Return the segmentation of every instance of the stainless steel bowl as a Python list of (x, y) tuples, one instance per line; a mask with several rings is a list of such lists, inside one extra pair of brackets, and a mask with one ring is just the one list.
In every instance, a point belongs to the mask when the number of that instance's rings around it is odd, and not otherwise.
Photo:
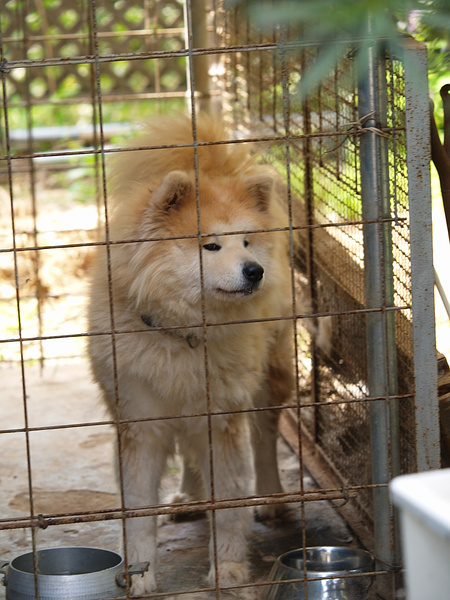
[[(125, 595), (124, 561), (120, 555), (114, 552), (98, 548), (84, 547), (65, 547), (40, 550), (36, 552), (37, 582), (40, 600), (59, 600), (63, 598), (73, 600), (90, 600), (110, 598)], [(14, 558), (9, 564), (3, 565), (1, 571), (5, 574), (6, 600), (32, 600), (36, 599), (35, 582), (35, 564), (32, 551)], [(131, 566), (127, 573), (141, 573), (148, 568), (148, 563)]]
[[(307, 597), (310, 600), (365, 600), (372, 582), (372, 577), (362, 574), (372, 571), (374, 563), (373, 556), (367, 551), (345, 547), (324, 546), (293, 550), (279, 556), (272, 568), (270, 576), (271, 581), (284, 583), (275, 583), (269, 586), (264, 600), (301, 600)], [(348, 575), (356, 575), (361, 574), (360, 576), (344, 577)], [(305, 581), (290, 581), (300, 579)]]

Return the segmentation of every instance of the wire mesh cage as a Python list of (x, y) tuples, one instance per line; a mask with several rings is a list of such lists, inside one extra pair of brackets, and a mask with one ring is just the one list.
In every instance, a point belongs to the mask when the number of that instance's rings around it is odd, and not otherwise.
[[(13, 498), (1, 520), (2, 554), (9, 554), (9, 546), (39, 548), (44, 529), (50, 526), (46, 544), (56, 545), (64, 529), (72, 528), (75, 539), (102, 539), (113, 547), (125, 534), (125, 521), (136, 517), (137, 507), (125, 510), (122, 483), (112, 483), (94, 497), (71, 486), (70, 468), (89, 473), (89, 448), (99, 439), (102, 452), (111, 447), (123, 422), (71, 404), (69, 411), (52, 400), (49, 413), (43, 415), (35, 401), (41, 383), (35, 365), (48, 374), (55, 361), (75, 361), (84, 355), (89, 336), (85, 314), (87, 299), (86, 282), (94, 249), (124, 242), (109, 237), (110, 182), (109, 159), (130, 151), (129, 137), (147, 117), (185, 109), (186, 101), (191, 114), (193, 155), (197, 157), (203, 141), (196, 138), (196, 121), (200, 108), (221, 116), (230, 133), (215, 144), (232, 147), (250, 139), (257, 156), (279, 174), (289, 218), (285, 228), (291, 239), (292, 312), (284, 317), (295, 329), (296, 392), (287, 405), (276, 409), (282, 417), (282, 434), (297, 451), (296, 482), (285, 495), (248, 495), (223, 501), (211, 497), (203, 508), (219, 510), (281, 501), (301, 504), (300, 520), (306, 518), (305, 506), (326, 500), (342, 501), (342, 512), (363, 543), (376, 555), (380, 575), (398, 566), (387, 491), (388, 480), (394, 475), (437, 466), (439, 430), (435, 399), (436, 394), (429, 214), (426, 80), (417, 65), (423, 63), (424, 48), (410, 40), (402, 54), (377, 56), (373, 66), (378, 77), (372, 107), (365, 101), (360, 65), (362, 50), (348, 44), (339, 49), (342, 57), (310, 94), (301, 93), (305, 74), (320, 56), (320, 46), (302, 41), (297, 32), (275, 27), (265, 33), (257, 29), (242, 9), (225, 9), (220, 3), (148, 1), (142, 2), (22, 2), (10, 0), (1, 9), (2, 142), (1, 171), (1, 253), (2, 369), (8, 374), (7, 405), (13, 396), (17, 407), (7, 406), (0, 437), (14, 457), (5, 488)], [(44, 471), (37, 464), (40, 448), (78, 447), (74, 456), (53, 458)], [(161, 502), (143, 507), (147, 514), (174, 514), (186, 509)], [(77, 365), (70, 375), (87, 395), (93, 391), (88, 375)], [(47, 476), (60, 489), (49, 494), (62, 499), (57, 511), (46, 503)], [(180, 574), (169, 592), (191, 591)], [(100, 466), (113, 481), (113, 462), (110, 456)], [(63, 473), (70, 493), (65, 494), (56, 483)], [(313, 473), (314, 481), (305, 489), (304, 467)], [(215, 324), (183, 323), (205, 332)], [(307, 545), (304, 523), (296, 545)], [(95, 490), (95, 471), (84, 482)], [(245, 580), (238, 592), (244, 595), (252, 586)], [(324, 345), (312, 331), (329, 335)], [(200, 413), (211, 421), (211, 405)], [(198, 230), (199, 239), (213, 232)], [(206, 594), (213, 590), (195, 583)], [(264, 584), (255, 593), (266, 593)]]
[[(362, 486), (371, 484), (369, 404), (361, 401), (368, 396), (368, 366), (365, 335), (367, 302), (364, 273), (364, 213), (361, 183), (361, 127), (372, 115), (358, 113), (358, 68), (355, 48), (349, 47), (342, 50), (343, 59), (321, 82), (314, 94), (303, 102), (301, 94), (301, 74), (316, 61), (319, 50), (314, 47), (291, 47), (275, 34), (264, 37), (244, 25), (245, 20), (229, 21), (230, 44), (237, 45), (243, 36), (250, 47), (254, 43), (255, 53), (241, 52), (230, 58), (231, 76), (227, 87), (230, 109), (239, 123), (248, 119), (247, 131), (272, 131), (289, 144), (287, 165), (285, 148), (277, 154), (278, 146), (271, 146), (270, 158), (289, 179), (291, 192), (303, 210), (312, 228), (304, 239), (303, 255), (297, 257), (299, 269), (303, 268), (310, 280), (314, 313), (336, 315), (333, 321), (333, 351), (331, 357), (316, 356), (308, 370), (311, 378), (312, 399), (320, 405), (302, 411), (305, 433), (313, 439), (331, 467), (347, 484), (353, 480)], [(399, 55), (382, 58), (383, 81), (377, 81), (384, 105), (381, 128), (372, 129), (372, 135), (383, 138), (386, 183), (387, 209), (379, 208), (379, 214), (389, 221), (389, 246), (385, 260), (392, 261), (392, 282), (386, 282), (384, 302), (394, 309), (396, 348), (393, 369), (399, 404), (401, 472), (411, 472), (416, 469), (414, 428), (414, 377), (411, 275), (409, 223), (409, 197), (406, 134), (404, 61)], [(372, 516), (371, 492), (360, 490), (358, 503), (366, 523)], [(419, 110), (426, 119), (427, 106), (423, 104)], [(273, 49), (258, 49), (266, 44)]]

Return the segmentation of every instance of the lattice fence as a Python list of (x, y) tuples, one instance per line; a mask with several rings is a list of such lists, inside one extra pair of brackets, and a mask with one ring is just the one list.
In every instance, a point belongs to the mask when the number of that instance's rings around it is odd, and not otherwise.
[[(32, 103), (73, 98), (79, 101), (90, 98), (97, 93), (92, 58), (96, 53), (108, 59), (99, 64), (101, 92), (104, 100), (148, 94), (172, 94), (186, 91), (186, 62), (184, 58), (170, 57), (166, 55), (185, 48), (185, 36), (183, 3), (176, 0), (162, 1), (158, 0), (130, 3), (123, 0), (98, 2), (94, 13), (84, 1), (67, 3), (62, 0), (40, 1), (6, 2), (2, 11), (2, 32), (6, 61), (24, 61), (24, 68), (9, 72), (7, 78), (7, 93), (10, 102)], [(44, 65), (26, 70), (27, 61), (46, 60)], [(145, 58), (155, 53), (162, 57)], [(97, 36), (93, 45), (93, 30)], [(127, 60), (126, 54), (133, 59)]]

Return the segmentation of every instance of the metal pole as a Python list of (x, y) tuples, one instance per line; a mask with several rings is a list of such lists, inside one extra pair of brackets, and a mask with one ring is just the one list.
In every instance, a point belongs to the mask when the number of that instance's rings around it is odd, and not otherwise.
[(437, 366), (435, 340), (434, 288), (431, 210), (430, 161), (430, 116), (428, 100), (428, 70), (426, 46), (411, 39), (405, 39), (404, 64), (405, 96), (407, 113), (406, 126), (408, 181), (411, 251), (411, 278), (413, 325), (415, 398), (415, 416), (416, 422), (415, 441), (418, 472), (440, 468), (440, 445), (439, 406), (437, 392)]
[[(374, 511), (374, 538), (375, 552), (380, 568), (392, 566), (396, 563), (393, 521), (393, 513), (389, 500), (388, 483), (392, 477), (399, 473), (399, 440), (396, 402), (390, 397), (396, 393), (396, 356), (394, 312), (387, 310), (393, 306), (393, 291), (392, 244), (390, 223), (381, 220), (390, 217), (390, 203), (387, 141), (372, 129), (360, 137), (360, 146), (362, 210), (363, 220), (375, 221), (364, 225), (365, 295), (366, 308), (375, 310), (366, 316), (366, 339), (369, 395), (373, 397), (383, 397), (382, 401), (370, 402), (370, 419), (372, 462), (372, 483), (379, 485), (373, 491)], [(369, 16), (366, 42), (358, 51), (358, 75), (359, 117), (364, 120), (364, 127), (378, 128), (386, 124), (386, 80), (384, 56), (380, 56), (380, 47), (372, 36), (372, 23)]]

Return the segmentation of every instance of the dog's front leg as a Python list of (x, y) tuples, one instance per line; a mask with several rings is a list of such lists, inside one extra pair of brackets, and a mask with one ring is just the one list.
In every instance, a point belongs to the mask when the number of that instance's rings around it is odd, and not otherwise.
[[(246, 415), (212, 417), (212, 437), (213, 477), (210, 477), (210, 465), (209, 454), (205, 453), (203, 463), (207, 489), (212, 489), (211, 482), (213, 482), (214, 499), (242, 498), (249, 494), (250, 471), (249, 466), (250, 448)], [(215, 529), (215, 537), (211, 531), (210, 550), (210, 571), (208, 579), (210, 584), (214, 585), (218, 574), (218, 585), (227, 586), (248, 582), (247, 551), (247, 537), (249, 517), (249, 509), (245, 508), (220, 509), (215, 511), (211, 518), (211, 527)]]
[[(152, 423), (137, 423), (126, 425), (122, 431), (121, 438), (122, 472), (124, 492), (125, 507), (130, 510), (158, 505), (158, 489), (166, 461), (169, 448), (165, 447), (157, 430), (159, 425)], [(156, 590), (156, 581), (155, 576), (157, 539), (156, 541), (157, 521), (155, 516), (127, 518), (126, 528), (127, 559), (129, 564), (140, 562), (150, 562), (149, 570), (141, 576), (136, 574), (132, 578), (131, 593), (136, 596)]]
[[(261, 496), (264, 496), (283, 492), (278, 469), (277, 454), (277, 446), (279, 411), (262, 411), (252, 415), (252, 437), (256, 482), (256, 493)], [(256, 512), (259, 519), (264, 519), (277, 516), (285, 511), (285, 504), (270, 504), (258, 506)]]

